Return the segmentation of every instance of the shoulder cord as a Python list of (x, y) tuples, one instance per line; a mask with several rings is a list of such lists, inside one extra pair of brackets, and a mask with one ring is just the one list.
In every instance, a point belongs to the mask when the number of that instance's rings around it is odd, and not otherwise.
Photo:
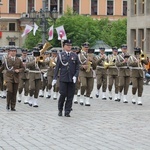
[(13, 65), (10, 69), (8, 66), (7, 59), (6, 57), (4, 60), (6, 67), (8, 71), (12, 71), (13, 69)]
[(79, 60), (82, 65), (85, 63), (86, 63), (87, 59), (85, 55), (81, 52), (81, 54), (85, 60), (85, 61), (82, 62), (81, 59), (80, 54), (78, 54), (79, 56)]
[(62, 63), (63, 66), (67, 66), (68, 65), (68, 61), (67, 63), (63, 63), (62, 60), (61, 54), (59, 53), (58, 55), (61, 63)]

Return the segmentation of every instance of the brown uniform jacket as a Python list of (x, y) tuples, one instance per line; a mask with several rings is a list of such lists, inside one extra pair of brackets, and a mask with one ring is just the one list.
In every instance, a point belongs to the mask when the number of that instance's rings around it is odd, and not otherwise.
[[(97, 69), (96, 68), (96, 57), (93, 55), (95, 54), (85, 54), (82, 50), (81, 53), (78, 54), (79, 59), (80, 63), (79, 77), (93, 77), (93, 70)], [(83, 68), (84, 67), (82, 66), (87, 64), (87, 60), (86, 62), (88, 55), (90, 55), (91, 59), (92, 57), (92, 62), (90, 71), (89, 72), (85, 72), (87, 71)]]
[(6, 58), (0, 69), (0, 73), (1, 72), (5, 69), (6, 71), (5, 76), (6, 76), (5, 80), (6, 82), (19, 83), (19, 73), (16, 73), (14, 70), (17, 69), (19, 69), (19, 72), (20, 72), (24, 71), (24, 67), (22, 61), (17, 57), (15, 57), (15, 61), (14, 61), (10, 58)]
[(118, 68), (118, 76), (130, 76), (130, 73), (129, 64), (125, 62), (124, 64), (123, 60), (124, 62), (124, 54), (122, 53), (123, 54), (119, 54), (117, 57), (116, 61), (116, 65)]
[(97, 58), (96, 65), (97, 65), (96, 70), (96, 75), (103, 74), (107, 74), (107, 69), (104, 68), (104, 62), (106, 61), (107, 63), (108, 59), (107, 61), (107, 57), (105, 54), (106, 57), (105, 58), (101, 58), (101, 56), (100, 56), (95, 57)]
[(144, 69), (142, 64), (146, 64), (144, 65), (148, 64), (148, 61), (147, 60), (143, 60), (141, 61), (141, 65), (135, 61), (136, 56), (135, 58), (135, 56), (130, 56), (129, 61), (129, 65), (131, 68), (131, 72), (130, 76), (133, 77), (143, 77), (143, 73), (144, 75), (143, 70)]
[(108, 75), (113, 75), (117, 76), (118, 74), (118, 68), (116, 66), (116, 57), (118, 57), (113, 55), (113, 54), (111, 55), (109, 55), (108, 58), (108, 62), (111, 64), (108, 68)]

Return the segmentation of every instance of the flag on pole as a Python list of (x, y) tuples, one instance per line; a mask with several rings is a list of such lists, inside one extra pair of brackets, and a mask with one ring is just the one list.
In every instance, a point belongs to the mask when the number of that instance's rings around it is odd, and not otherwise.
[(33, 33), (34, 37), (36, 33), (36, 31), (37, 31), (39, 26), (34, 22)]
[(49, 29), (48, 36), (49, 34), (49, 36), (48, 40), (52, 40), (53, 38), (53, 24)]
[(26, 35), (31, 32), (31, 30), (34, 28), (32, 26), (28, 25), (26, 25), (25, 29), (22, 35), (20, 36), (22, 37)]
[(56, 29), (58, 36), (58, 40), (67, 40), (66, 32), (65, 31), (63, 26), (60, 26), (56, 28)]

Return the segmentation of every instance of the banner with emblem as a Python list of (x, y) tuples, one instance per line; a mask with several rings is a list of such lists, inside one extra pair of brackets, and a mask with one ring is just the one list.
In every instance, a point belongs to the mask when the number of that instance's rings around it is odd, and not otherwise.
[(33, 27), (29, 25), (26, 24), (26, 26), (22, 35), (20, 36), (22, 37), (26, 35), (32, 31)]
[(52, 40), (53, 38), (53, 24), (49, 29), (48, 36), (49, 36), (48, 40)]
[(56, 28), (56, 29), (58, 36), (58, 40), (67, 40), (67, 38), (65, 30), (63, 25)]

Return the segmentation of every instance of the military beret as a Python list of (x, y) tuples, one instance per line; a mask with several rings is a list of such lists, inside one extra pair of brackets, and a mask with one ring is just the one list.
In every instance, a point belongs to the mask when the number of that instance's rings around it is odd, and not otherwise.
[(68, 45), (72, 45), (72, 40), (70, 39), (65, 40), (63, 41), (63, 45), (68, 44)]
[(40, 44), (39, 42), (38, 47), (40, 50), (43, 48), (43, 44), (41, 43)]
[(105, 48), (104, 47), (100, 47), (99, 49), (105, 51)]
[(33, 47), (33, 51), (35, 52), (39, 52), (40, 50), (40, 48), (38, 47)]
[(126, 44), (122, 44), (121, 47), (121, 48), (126, 49), (127, 49), (127, 45)]
[(81, 45), (84, 47), (89, 47), (89, 43), (87, 42), (85, 42)]

